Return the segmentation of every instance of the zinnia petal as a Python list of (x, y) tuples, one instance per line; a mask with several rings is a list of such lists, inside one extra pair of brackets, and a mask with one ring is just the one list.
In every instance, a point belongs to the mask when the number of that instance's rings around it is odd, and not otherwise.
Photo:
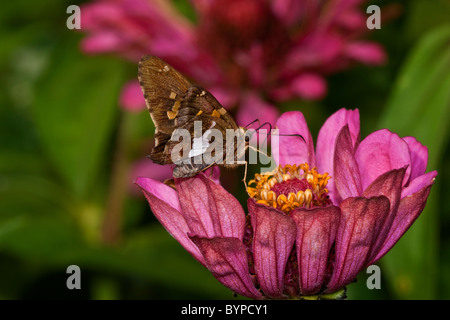
[(186, 179), (175, 179), (176, 188), (178, 192), (183, 214), (193, 235), (210, 238), (217, 237), (230, 237), (242, 240), (243, 238), (245, 223), (245, 214), (238, 200), (224, 189), (221, 185), (216, 183), (207, 177), (204, 173), (200, 173), (194, 177)]
[[(316, 151), (317, 167), (322, 172), (328, 172), (333, 177), (328, 183), (328, 189), (333, 203), (338, 203), (339, 197), (336, 189), (333, 175), (335, 171), (334, 164), (335, 151), (337, 146), (336, 141), (339, 133), (344, 126), (348, 125), (351, 141), (351, 147), (355, 151), (360, 139), (359, 109), (352, 110), (340, 109), (328, 118), (320, 130), (318, 135)], [(341, 151), (348, 152), (350, 146), (343, 146), (343, 148), (348, 148)], [(356, 183), (360, 178), (353, 177), (357, 180), (353, 181)], [(359, 189), (356, 184), (352, 187)]]
[(401, 169), (395, 169), (381, 175), (364, 191), (363, 196), (368, 198), (378, 196), (384, 196), (389, 199), (390, 206), (390, 210), (387, 217), (381, 222), (382, 226), (379, 232), (376, 240), (370, 253), (369, 260), (370, 261), (376, 256), (384, 242), (385, 241), (394, 220), (397, 214), (401, 196), (402, 184), (406, 170), (406, 167)]
[(264, 205), (257, 205), (253, 199), (249, 199), (248, 204), (253, 230), (253, 245), (254, 265), (259, 284), (265, 295), (274, 298), (279, 298), (283, 296), (284, 282), (284, 274), (287, 261), (292, 250), (296, 235), (296, 227), (294, 221), (288, 216), (277, 210), (268, 207)]
[[(312, 167), (316, 166), (313, 140), (302, 112), (293, 111), (291, 112), (287, 112), (281, 115), (276, 124), (279, 131), (279, 144), (278, 149), (276, 146), (272, 146), (272, 152), (278, 165), (295, 164), (308, 163)], [(300, 135), (304, 138), (297, 136), (285, 136), (288, 135)]]
[(133, 194), (137, 194), (139, 191), (139, 196), (141, 193), (134, 180), (137, 177), (145, 177), (154, 179), (162, 182), (172, 177), (172, 169), (170, 165), (160, 165), (152, 162), (148, 158), (139, 160), (132, 164), (130, 176), (130, 190)]
[(138, 177), (134, 182), (141, 188), (143, 192), (150, 194), (156, 197), (162, 201), (166, 203), (176, 210), (181, 212), (181, 208), (179, 200), (177, 191), (168, 186), (162, 182), (154, 179), (143, 177)]
[(416, 138), (412, 137), (404, 137), (403, 139), (408, 145), (410, 151), (411, 157), (411, 172), (410, 181), (424, 174), (425, 173), (428, 161), (428, 148), (420, 143)]
[(246, 254), (246, 250), (243, 244), (239, 239), (233, 238), (214, 238), (210, 239), (193, 236), (191, 239), (199, 248), (204, 258), (207, 267), (218, 281), (238, 294), (251, 298), (258, 299), (262, 298), (261, 294), (253, 285), (248, 268), (248, 263)]
[(431, 185), (428, 186), (413, 194), (401, 199), (397, 214), (392, 223), (390, 230), (382, 247), (376, 256), (371, 262), (370, 264), (374, 263), (383, 257), (398, 241), (410, 227), (424, 209), (428, 196), (431, 189)]
[(136, 183), (142, 190), (151, 208), (153, 213), (158, 220), (173, 237), (195, 258), (205, 266), (205, 261), (202, 254), (194, 243), (188, 237), (189, 228), (187, 223), (180, 211), (180, 207), (176, 191), (163, 183), (152, 179), (140, 177), (136, 179)]
[(325, 279), (330, 251), (335, 239), (337, 228), (339, 224), (340, 208), (331, 205), (330, 207), (309, 209), (299, 208), (290, 213), (297, 227), (296, 246), (300, 280), (299, 282), (302, 295), (309, 295), (316, 294), (322, 287)]
[(411, 169), (411, 158), (408, 144), (396, 134), (386, 129), (382, 129), (371, 134), (364, 139), (356, 150), (355, 155), (361, 175), (363, 187), (365, 189), (380, 175), (388, 171), (408, 166), (406, 174), (404, 178), (403, 185), (405, 185), (409, 178)]
[[(337, 138), (334, 159), (333, 179), (329, 180), (328, 187), (333, 203), (337, 204), (344, 198), (360, 196), (362, 193), (361, 179), (354, 155), (353, 143), (351, 137), (348, 125), (345, 125), (340, 132)], [(330, 183), (334, 180), (334, 184)], [(336, 195), (335, 189), (338, 193)]]
[(408, 186), (402, 189), (401, 197), (402, 199), (417, 192), (425, 187), (426, 187), (434, 183), (434, 180), (437, 175), (437, 171), (433, 171), (418, 177), (412, 181), (410, 183)]
[(365, 266), (373, 245), (380, 229), (381, 225), (389, 211), (389, 200), (383, 196), (368, 199), (366, 198), (347, 198), (340, 204), (341, 214), (339, 226), (336, 237), (335, 252), (336, 255), (334, 263), (335, 267), (330, 281), (325, 292), (330, 293), (335, 292), (353, 281), (357, 275)]

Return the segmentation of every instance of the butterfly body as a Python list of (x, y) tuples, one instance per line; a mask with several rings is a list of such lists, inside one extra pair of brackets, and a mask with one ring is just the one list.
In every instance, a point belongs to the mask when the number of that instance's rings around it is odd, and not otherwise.
[[(175, 178), (193, 176), (219, 162), (222, 166), (231, 168), (239, 165), (238, 161), (245, 156), (246, 142), (245, 137), (246, 129), (238, 126), (231, 115), (221, 105), (212, 94), (200, 86), (192, 84), (182, 75), (172, 67), (157, 57), (145, 55), (139, 62), (138, 77), (149, 112), (155, 125), (155, 144), (149, 157), (157, 164), (175, 164), (174, 173)], [(237, 144), (224, 144), (220, 154), (224, 156), (218, 161), (212, 163), (203, 161), (202, 156), (210, 152), (213, 145), (209, 140), (208, 134), (214, 129), (221, 132), (223, 137), (226, 137), (227, 131), (233, 130), (236, 134)], [(178, 129), (183, 129), (190, 133), (189, 152), (178, 154), (173, 152), (180, 142), (174, 136)], [(201, 135), (196, 130), (199, 122), (201, 126)]]

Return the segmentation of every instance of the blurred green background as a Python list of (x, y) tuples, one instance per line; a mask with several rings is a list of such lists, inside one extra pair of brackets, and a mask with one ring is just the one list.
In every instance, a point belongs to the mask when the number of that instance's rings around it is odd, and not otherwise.
[[(0, 67), (1, 80), (0, 107), (0, 299), (232, 299), (232, 293), (220, 284), (173, 239), (155, 219), (143, 197), (132, 187), (130, 173), (131, 164), (143, 158), (150, 150), (154, 127), (147, 112), (133, 113), (123, 112), (118, 105), (118, 96), (123, 85), (136, 76), (137, 66), (118, 58), (106, 55), (88, 56), (80, 52), (79, 43), (84, 34), (66, 29), (66, 9), (73, 1), (42, 0), (38, 1), (17, 0), (2, 3), (0, 13), (1, 36)], [(382, 290), (368, 290), (365, 284), (366, 274), (360, 274), (358, 282), (347, 287), (350, 299), (450, 299), (450, 206), (448, 202), (450, 173), (449, 123), (450, 99), (450, 0), (404, 0), (402, 14), (371, 34), (371, 38), (384, 45), (390, 61), (383, 67), (356, 67), (328, 78), (329, 91), (324, 101), (307, 103), (298, 101), (280, 106), (281, 110), (296, 109), (303, 111), (314, 137), (326, 118), (340, 108), (360, 108), (362, 137), (377, 129), (386, 127), (402, 136), (413, 135), (430, 148), (428, 171), (436, 169), (439, 173), (424, 212), (397, 245), (380, 262), (382, 274)], [(81, 268), (81, 290), (68, 290), (66, 286), (66, 268), (73, 263)], [(120, 234), (113, 241), (104, 234), (105, 222), (111, 214), (119, 218)], [(178, 0), (180, 8), (186, 7), (186, 1)]]

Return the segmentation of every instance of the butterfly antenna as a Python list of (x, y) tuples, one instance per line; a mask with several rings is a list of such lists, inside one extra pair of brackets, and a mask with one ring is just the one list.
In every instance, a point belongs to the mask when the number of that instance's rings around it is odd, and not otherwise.
[(242, 181), (244, 182), (246, 192), (248, 193), (248, 189), (246, 181), (247, 173), (248, 166), (248, 162), (246, 160), (245, 163), (245, 168), (244, 177)]
[(300, 137), (306, 144), (306, 141), (304, 137), (302, 135), (298, 134), (276, 134), (279, 136), (291, 136)]
[[(302, 135), (298, 134), (282, 134), (278, 133), (277, 135), (276, 133), (273, 135), (282, 136), (291, 136), (300, 137), (306, 144), (306, 141), (304, 137)], [(270, 130), (269, 135), (273, 133)]]
[(268, 125), (270, 129), (269, 128), (269, 133), (266, 137), (265, 141), (263, 142), (266, 142), (269, 136), (272, 129), (272, 127), (270, 123), (268, 122), (266, 122), (262, 124), (252, 132), (250, 134), (250, 139), (252, 135), (256, 132), (257, 132), (263, 127), (267, 125)]
[(256, 129), (254, 130), (257, 131), (261, 129), (261, 128), (267, 125), (268, 125), (270, 129), (269, 128), (269, 132), (272, 128), (271, 124), (269, 123), (271, 122), (266, 122), (262, 124)]
[(260, 121), (259, 119), (256, 119), (254, 120), (244, 127), (247, 128), (248, 128), (255, 123), (258, 122), (259, 125)]

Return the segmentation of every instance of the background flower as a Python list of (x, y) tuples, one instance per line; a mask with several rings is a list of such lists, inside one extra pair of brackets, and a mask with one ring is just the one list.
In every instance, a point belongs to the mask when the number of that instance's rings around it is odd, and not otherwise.
[[(97, 53), (114, 52), (136, 63), (145, 54), (155, 54), (212, 92), (224, 106), (229, 108), (239, 106), (237, 118), (240, 125), (246, 125), (254, 120), (255, 99), (265, 106), (258, 111), (259, 120), (274, 123), (277, 114), (275, 103), (295, 98), (312, 100), (324, 98), (327, 90), (325, 76), (348, 68), (356, 63), (378, 65), (386, 62), (386, 55), (379, 44), (367, 41), (366, 15), (362, 8), (363, 0), (326, 1), (319, 5), (316, 1), (252, 0), (192, 0), (196, 15), (196, 22), (189, 21), (173, 6), (171, 1), (157, 0), (121, 0), (111, 1), (101, 0), (86, 4), (83, 8), (83, 29), (88, 35), (82, 42), (82, 48), (87, 53)], [(137, 89), (133, 95), (129, 89), (136, 85), (136, 79), (133, 84), (126, 85), (122, 106), (135, 110), (136, 101), (143, 98)]]

